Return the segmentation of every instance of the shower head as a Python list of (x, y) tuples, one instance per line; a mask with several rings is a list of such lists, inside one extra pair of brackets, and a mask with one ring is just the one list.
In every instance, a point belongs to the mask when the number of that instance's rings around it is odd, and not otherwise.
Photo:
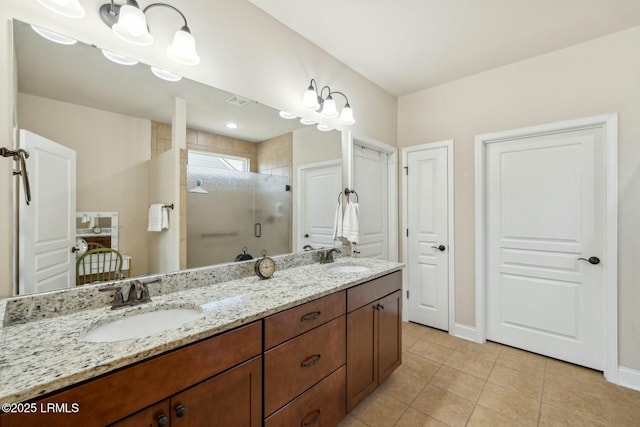
[(200, 179), (199, 178), (196, 182), (196, 186), (194, 188), (187, 190), (191, 193), (208, 194), (208, 191), (202, 187), (203, 181)]

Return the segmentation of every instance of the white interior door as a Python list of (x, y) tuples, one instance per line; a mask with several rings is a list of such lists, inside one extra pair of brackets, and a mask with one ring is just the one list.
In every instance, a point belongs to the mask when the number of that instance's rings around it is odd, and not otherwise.
[(333, 238), (334, 226), (338, 197), (341, 192), (342, 172), (340, 159), (335, 161), (303, 166), (299, 170), (299, 183), (300, 183), (298, 216), (299, 220), (298, 234), (297, 238), (298, 246), (297, 250), (302, 250), (303, 246), (310, 245), (315, 248), (335, 245)]
[[(358, 195), (360, 222), (360, 240), (354, 250), (360, 251), (360, 256), (388, 260), (389, 256), (389, 222), (388, 213), (389, 209), (388, 178), (388, 154), (379, 151), (354, 144), (353, 151), (353, 185)], [(355, 201), (357, 196), (351, 195), (351, 201)]]
[(449, 268), (450, 258), (449, 221), (450, 167), (449, 150), (447, 146), (408, 151), (406, 160), (407, 172), (407, 193), (406, 197), (407, 221), (407, 240), (408, 302), (408, 317), (410, 321), (449, 331)]
[(66, 147), (26, 130), (20, 130), (20, 145), (30, 154), (26, 162), (31, 186), (32, 200), (28, 207), (20, 196), (19, 235), (19, 286), (20, 294), (25, 294), (67, 288), (75, 286), (75, 255), (71, 251), (75, 244), (76, 194), (76, 152)]
[(600, 370), (604, 368), (604, 298), (603, 267), (607, 260), (594, 264), (578, 258), (602, 257), (604, 250), (604, 130), (600, 127), (529, 137), (488, 144), (486, 152), (487, 296), (487, 338), (492, 340)]

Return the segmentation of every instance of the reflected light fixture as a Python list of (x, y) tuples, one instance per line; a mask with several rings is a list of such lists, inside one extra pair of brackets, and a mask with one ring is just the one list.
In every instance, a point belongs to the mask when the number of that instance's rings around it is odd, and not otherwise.
[(172, 82), (175, 82), (180, 80), (183, 78), (179, 75), (171, 72), (157, 67), (151, 66), (151, 70), (154, 75), (159, 78), (165, 80)]
[(99, 16), (105, 24), (111, 28), (115, 35), (125, 41), (136, 45), (147, 46), (153, 44), (153, 37), (150, 33), (145, 14), (152, 7), (165, 7), (174, 10), (182, 17), (184, 24), (174, 35), (173, 42), (166, 50), (167, 55), (175, 61), (185, 65), (197, 65), (201, 60), (197, 53), (195, 40), (188, 26), (186, 18), (183, 13), (174, 6), (164, 3), (153, 3), (141, 10), (136, 0), (127, 0), (125, 5), (117, 5), (112, 1), (99, 7)]
[(306, 125), (313, 125), (317, 123), (313, 120), (305, 118), (301, 118), (300, 121), (301, 124)]
[[(353, 111), (345, 94), (339, 91), (332, 91), (330, 87), (326, 85), (319, 90), (316, 81), (312, 78), (306, 91), (304, 92), (302, 105), (305, 109), (319, 111), (322, 116), (328, 118), (338, 118), (337, 122), (342, 125), (352, 125), (356, 123), (353, 115)], [(335, 100), (333, 98), (334, 94), (338, 94), (345, 98), (346, 104), (338, 114), (338, 112)]]
[(85, 16), (85, 10), (80, 4), (79, 0), (37, 0), (40, 4), (52, 11), (61, 15), (72, 18), (81, 18)]
[(298, 117), (294, 114), (286, 111), (280, 111), (279, 114), (279, 116), (283, 118), (288, 120), (297, 118)]
[(50, 30), (45, 29), (31, 24), (31, 28), (38, 34), (44, 38), (48, 40), (59, 44), (66, 45), (73, 45), (77, 43), (77, 40), (63, 35)]
[(105, 49), (102, 49), (102, 54), (108, 59), (116, 63), (123, 65), (134, 65), (138, 63), (139, 62), (135, 60), (125, 56), (109, 51)]
[(232, 122), (227, 122), (225, 126), (230, 129), (237, 129), (238, 127), (238, 125), (237, 124)]
[(333, 130), (333, 128), (327, 125), (323, 124), (318, 124), (317, 126), (317, 130), (324, 132), (327, 132)]
[(196, 182), (196, 186), (195, 187), (188, 190), (188, 192), (192, 193), (207, 194), (208, 194), (208, 191), (202, 187), (203, 181), (200, 179), (199, 178)]

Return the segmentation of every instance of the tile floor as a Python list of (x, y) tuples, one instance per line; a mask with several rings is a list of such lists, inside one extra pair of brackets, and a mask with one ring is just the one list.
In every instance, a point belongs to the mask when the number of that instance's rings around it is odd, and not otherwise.
[(640, 427), (640, 392), (613, 385), (604, 380), (602, 373), (495, 343), (478, 344), (453, 337), (441, 331), (411, 323), (403, 323), (403, 364), (383, 384), (348, 415), (338, 427), (359, 427), (485, 426), (612, 426)]

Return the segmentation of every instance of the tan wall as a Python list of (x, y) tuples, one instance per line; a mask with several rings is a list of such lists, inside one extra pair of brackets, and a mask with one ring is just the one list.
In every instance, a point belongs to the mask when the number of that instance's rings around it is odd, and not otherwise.
[(119, 213), (119, 251), (132, 257), (131, 275), (148, 273), (148, 258), (146, 241), (148, 212), (148, 171), (150, 128), (150, 121), (25, 94), (19, 94), (19, 113), (21, 127), (75, 150), (77, 154), (77, 202), (76, 207), (78, 211), (115, 211)]
[(474, 261), (474, 137), (480, 134), (614, 112), (619, 114), (619, 316), (619, 344), (621, 365), (640, 370), (640, 311), (638, 307), (640, 296), (637, 266), (640, 262), (640, 202), (640, 50), (640, 26), (632, 29), (579, 45), (527, 60), (400, 98), (398, 104), (398, 144), (403, 147), (454, 138), (455, 196), (455, 236), (456, 322), (468, 325), (475, 325)]
[(292, 133), (291, 132), (256, 143), (257, 171), (263, 174), (291, 177), (292, 157)]

